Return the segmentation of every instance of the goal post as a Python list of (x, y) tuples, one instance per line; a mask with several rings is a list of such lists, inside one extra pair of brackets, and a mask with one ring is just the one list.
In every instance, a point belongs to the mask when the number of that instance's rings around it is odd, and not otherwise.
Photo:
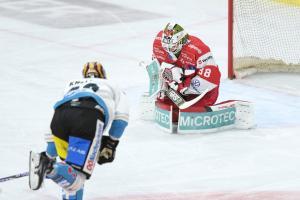
[(242, 78), (248, 75), (258, 72), (300, 72), (300, 0), (228, 0), (228, 76), (230, 79), (237, 78)]

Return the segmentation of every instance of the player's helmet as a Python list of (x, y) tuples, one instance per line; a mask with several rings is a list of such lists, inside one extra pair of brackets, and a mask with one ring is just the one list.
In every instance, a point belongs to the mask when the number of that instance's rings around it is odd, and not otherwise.
[(179, 53), (181, 50), (183, 45), (187, 43), (188, 37), (188, 35), (181, 26), (175, 23), (168, 23), (164, 29), (163, 31), (162, 38), (162, 46), (167, 52), (171, 52), (175, 54)]
[(101, 63), (97, 62), (88, 62), (84, 65), (82, 73), (84, 78), (101, 78), (106, 79), (106, 73)]

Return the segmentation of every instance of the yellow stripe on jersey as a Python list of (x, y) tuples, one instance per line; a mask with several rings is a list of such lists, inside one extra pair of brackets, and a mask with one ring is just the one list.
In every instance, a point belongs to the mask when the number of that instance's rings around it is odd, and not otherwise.
[(65, 159), (66, 159), (68, 146), (68, 142), (65, 141), (55, 136), (53, 136), (54, 141), (58, 155), (60, 158)]

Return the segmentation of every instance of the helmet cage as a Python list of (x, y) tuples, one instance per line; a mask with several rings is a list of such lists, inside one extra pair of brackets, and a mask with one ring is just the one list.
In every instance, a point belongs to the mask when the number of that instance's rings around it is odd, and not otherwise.
[(166, 51), (170, 53), (171, 52), (175, 54), (179, 53), (186, 42), (187, 40), (187, 35), (185, 31), (178, 25), (177, 24), (173, 25), (172, 25), (169, 23), (163, 32), (162, 37), (162, 41), (161, 41), (163, 49)]

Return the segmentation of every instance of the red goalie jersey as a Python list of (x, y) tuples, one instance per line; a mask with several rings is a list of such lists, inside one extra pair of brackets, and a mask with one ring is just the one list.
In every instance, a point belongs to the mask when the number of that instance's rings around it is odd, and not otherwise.
[[(168, 63), (174, 65), (175, 68), (180, 68), (180, 70), (172, 70), (173, 74), (177, 72), (180, 77), (175, 80), (169, 81), (165, 81), (167, 86), (177, 90), (187, 100), (193, 99), (207, 89), (209, 91), (200, 101), (193, 105), (191, 109), (195, 111), (199, 108), (200, 110), (205, 106), (213, 105), (217, 101), (221, 74), (215, 62), (209, 47), (198, 38), (194, 36), (186, 34), (181, 26), (169, 23), (164, 30), (159, 32), (156, 37), (153, 44), (153, 57), (157, 59), (161, 65)], [(176, 106), (167, 97), (161, 96), (157, 99), (160, 103)]]

